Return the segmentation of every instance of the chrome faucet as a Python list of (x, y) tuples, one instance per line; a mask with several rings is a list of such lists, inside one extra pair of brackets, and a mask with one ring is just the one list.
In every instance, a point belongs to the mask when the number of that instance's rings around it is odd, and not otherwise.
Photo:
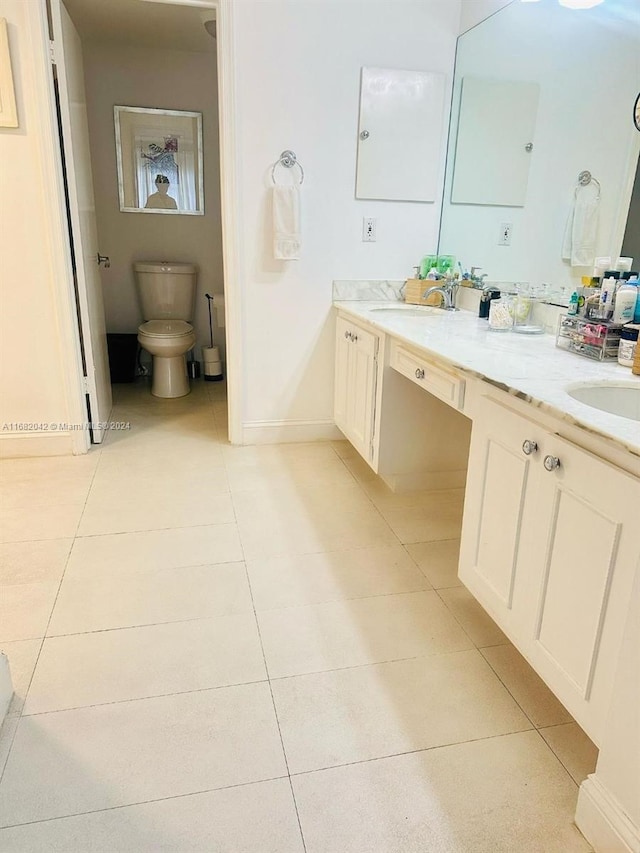
[(431, 286), (423, 293), (422, 298), (426, 299), (433, 294), (437, 293), (441, 295), (442, 299), (441, 307), (445, 310), (455, 311), (456, 310), (453, 304), (451, 292), (447, 287), (439, 286)]
[(488, 273), (484, 273), (481, 275), (477, 275), (478, 270), (482, 269), (481, 267), (473, 266), (472, 265), (469, 278), (475, 288), (480, 288), (484, 287), (484, 279), (488, 277)]

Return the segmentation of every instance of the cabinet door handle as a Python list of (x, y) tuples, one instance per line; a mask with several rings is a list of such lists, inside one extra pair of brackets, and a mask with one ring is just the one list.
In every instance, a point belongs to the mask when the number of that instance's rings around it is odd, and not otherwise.
[(418, 368), (415, 371), (415, 377), (420, 380), (424, 379), (425, 375), (425, 373), (424, 369)]
[(526, 439), (522, 445), (522, 450), (525, 455), (530, 455), (536, 452), (538, 448), (536, 441)]
[(549, 455), (547, 455), (544, 459), (543, 463), (546, 470), (551, 472), (561, 467), (560, 458)]
[(345, 331), (344, 335), (345, 339), (349, 340), (351, 338), (351, 334), (349, 331)]
[(358, 338), (358, 336), (354, 334), (352, 334), (351, 338), (352, 342), (357, 342)]

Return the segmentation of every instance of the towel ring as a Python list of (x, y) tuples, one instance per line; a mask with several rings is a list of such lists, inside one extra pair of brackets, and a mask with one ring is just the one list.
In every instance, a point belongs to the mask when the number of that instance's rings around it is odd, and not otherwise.
[(299, 184), (302, 184), (304, 180), (304, 170), (297, 158), (296, 154), (291, 150), (284, 150), (280, 155), (277, 161), (273, 164), (271, 176), (273, 184), (276, 184), (275, 173), (276, 168), (279, 164), (288, 169), (290, 169), (296, 166), (300, 169), (300, 179)]
[(588, 186), (592, 183), (597, 187), (598, 194), (597, 197), (599, 200), (601, 192), (601, 186), (598, 180), (592, 176), (591, 172), (587, 170), (582, 170), (578, 176), (578, 185), (575, 189), (574, 195), (577, 196), (579, 189)]

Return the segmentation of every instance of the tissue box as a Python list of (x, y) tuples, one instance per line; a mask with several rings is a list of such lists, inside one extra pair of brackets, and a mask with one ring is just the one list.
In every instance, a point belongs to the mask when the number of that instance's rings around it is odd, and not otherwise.
[(423, 299), (422, 295), (430, 286), (438, 286), (439, 282), (422, 279), (408, 279), (405, 286), (404, 297), (406, 303), (421, 305), (427, 305), (436, 307), (441, 304), (441, 296), (438, 294), (433, 294), (426, 299)]

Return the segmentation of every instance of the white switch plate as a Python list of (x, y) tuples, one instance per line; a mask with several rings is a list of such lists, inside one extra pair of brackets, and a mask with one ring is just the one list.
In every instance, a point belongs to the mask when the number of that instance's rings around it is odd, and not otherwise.
[(500, 227), (498, 239), (498, 245), (503, 246), (507, 246), (511, 245), (511, 239), (512, 233), (513, 223), (506, 222), (500, 224)]
[(368, 218), (364, 217), (363, 220), (363, 225), (362, 242), (376, 242), (376, 218)]

